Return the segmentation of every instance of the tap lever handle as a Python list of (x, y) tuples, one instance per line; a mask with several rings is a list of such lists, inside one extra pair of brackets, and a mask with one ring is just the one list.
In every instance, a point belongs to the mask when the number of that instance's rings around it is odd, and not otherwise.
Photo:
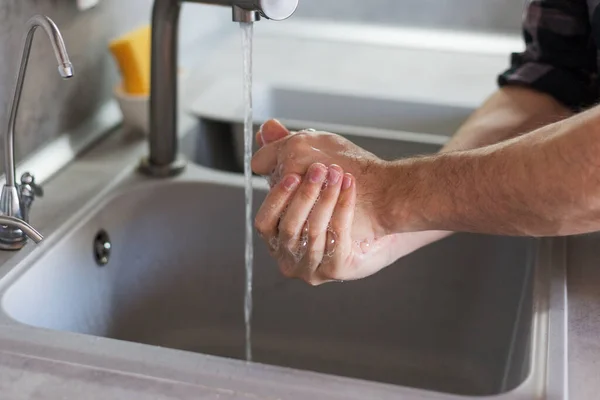
[(28, 191), (30, 196), (32, 194), (37, 197), (43, 197), (44, 192), (42, 187), (40, 185), (36, 184), (34, 176), (28, 172), (25, 172), (21, 177), (22, 192)]

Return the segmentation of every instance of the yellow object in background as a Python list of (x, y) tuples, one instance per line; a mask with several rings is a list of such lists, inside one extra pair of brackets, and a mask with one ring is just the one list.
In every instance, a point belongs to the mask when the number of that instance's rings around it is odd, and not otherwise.
[(110, 42), (109, 48), (115, 59), (119, 67), (122, 77), (122, 88), (125, 93), (131, 95), (148, 95), (150, 91), (150, 83), (151, 27), (148, 25), (128, 33), (121, 37)]

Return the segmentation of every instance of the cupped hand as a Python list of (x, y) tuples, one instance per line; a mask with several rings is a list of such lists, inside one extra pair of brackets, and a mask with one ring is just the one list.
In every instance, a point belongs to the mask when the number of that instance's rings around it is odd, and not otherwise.
[(374, 274), (397, 259), (397, 235), (386, 234), (379, 221), (381, 216), (377, 214), (377, 207), (383, 196), (379, 193), (385, 189), (382, 185), (381, 170), (384, 166), (383, 161), (340, 136), (324, 132), (301, 132), (293, 134), (276, 121), (268, 121), (257, 135), (257, 141), (262, 147), (253, 158), (253, 169), (256, 173), (271, 177), (271, 190), (256, 216), (256, 228), (267, 243), (272, 254), (278, 261), (280, 269), (285, 276), (303, 279), (313, 285), (331, 281), (355, 280)]
[(269, 120), (257, 135), (257, 140), (263, 144), (252, 159), (252, 169), (255, 173), (268, 177), (272, 187), (284, 177), (292, 174), (304, 176), (312, 164), (319, 163), (326, 166), (337, 165), (345, 172), (353, 176), (356, 181), (356, 206), (355, 225), (360, 222), (357, 228), (364, 229), (366, 224), (371, 234), (362, 239), (374, 240), (387, 235), (382, 213), (385, 207), (385, 201), (386, 184), (385, 179), (386, 165), (384, 161), (341, 136), (327, 132), (303, 131), (292, 133), (277, 121)]

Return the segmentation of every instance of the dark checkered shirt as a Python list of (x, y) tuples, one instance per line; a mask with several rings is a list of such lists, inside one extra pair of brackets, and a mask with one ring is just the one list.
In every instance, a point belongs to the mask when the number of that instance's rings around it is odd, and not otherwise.
[(498, 77), (500, 86), (511, 85), (524, 85), (549, 94), (568, 107), (577, 111), (595, 104), (600, 98), (598, 71), (600, 63), (600, 0), (531, 0), (527, 6), (523, 26), (523, 33), (527, 49), (522, 53), (513, 53), (511, 59), (511, 68)]

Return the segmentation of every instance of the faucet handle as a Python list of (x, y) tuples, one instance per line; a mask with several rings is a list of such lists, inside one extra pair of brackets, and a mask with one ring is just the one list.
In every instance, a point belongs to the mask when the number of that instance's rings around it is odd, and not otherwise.
[(25, 172), (21, 177), (22, 194), (23, 193), (30, 196), (34, 195), (38, 197), (43, 197), (44, 192), (42, 187), (35, 183), (35, 179), (33, 175), (29, 172)]

